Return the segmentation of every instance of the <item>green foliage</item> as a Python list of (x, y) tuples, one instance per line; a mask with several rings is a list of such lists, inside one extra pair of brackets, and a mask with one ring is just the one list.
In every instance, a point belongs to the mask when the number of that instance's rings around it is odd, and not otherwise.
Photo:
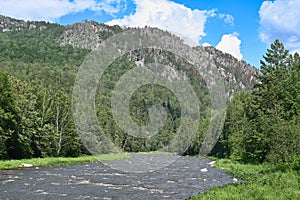
[(0, 73), (0, 125), (0, 159), (4, 159), (9, 158), (8, 149), (8, 142), (14, 133), (17, 127), (15, 104), (15, 100), (13, 96), (13, 89), (8, 75), (1, 72)]
[(59, 87), (66, 92), (70, 93), (75, 80), (75, 76), (79, 67), (90, 50), (75, 48), (69, 45), (65, 46), (61, 46), (58, 42), (58, 40), (65, 28), (54, 24), (53, 27), (42, 30), (27, 30), (7, 32), (4, 33), (0, 32), (0, 67), (2, 71), (5, 71), (18, 78), (36, 85), (47, 87)]
[(16, 116), (18, 125), (14, 131), (11, 137), (8, 141), (8, 145), (7, 150), (10, 158), (18, 159), (23, 158), (29, 158), (33, 156), (33, 152), (31, 148), (32, 137), (36, 134), (35, 121), (37, 114), (35, 109), (36, 103), (36, 97), (33, 92), (33, 88), (25, 82), (16, 79), (11, 77), (9, 81), (11, 82), (13, 89), (13, 96), (15, 103)]
[[(184, 148), (184, 144), (191, 143), (189, 135), (183, 135), (177, 132), (182, 120), (181, 117), (181, 110), (179, 102), (174, 93), (165, 87), (155, 84), (146, 84), (136, 90), (132, 95), (129, 104), (129, 111), (132, 119), (138, 126), (144, 126), (150, 123), (149, 110), (153, 105), (161, 105), (167, 113), (167, 119), (161, 131), (151, 138), (136, 138), (126, 133), (118, 127), (113, 117), (111, 109), (111, 96), (116, 84), (125, 73), (137, 66), (134, 61), (142, 60), (147, 64), (155, 62), (156, 57), (159, 53), (160, 63), (165, 65), (172, 66), (181, 73), (187, 76), (193, 88), (199, 99), (194, 103), (199, 103), (202, 118), (199, 123), (207, 124), (207, 118), (210, 113), (209, 109), (210, 101), (208, 91), (204, 82), (201, 77), (193, 67), (177, 56), (169, 52), (160, 50), (150, 49), (141, 49), (127, 54), (113, 62), (104, 73), (99, 83), (99, 92), (96, 97), (97, 111), (98, 118), (102, 128), (116, 146), (126, 151), (132, 152), (147, 151), (154, 151), (162, 149), (166, 151), (175, 151)], [(190, 154), (198, 154), (203, 138), (203, 134), (206, 134), (206, 131), (202, 131), (202, 126), (200, 126), (199, 131), (196, 136), (196, 139), (192, 142), (192, 146), (186, 152)], [(158, 68), (152, 69), (154, 73), (170, 75)], [(170, 144), (173, 139), (173, 145)]]
[(0, 159), (17, 158), (46, 157), (53, 156), (77, 156), (83, 153), (88, 153), (81, 143), (72, 118), (71, 111), (71, 95), (70, 95), (77, 71), (86, 55), (90, 50), (75, 48), (71, 46), (61, 46), (58, 41), (65, 27), (62, 26), (40, 22), (48, 28), (42, 30), (36, 29), (32, 30), (26, 29), (21, 31), (17, 30), (9, 32), (0, 32), (0, 67), (1, 71), (5, 71), (12, 75), (5, 79), (1, 72), (0, 92), (1, 100), (0, 141), (1, 139), (0, 152)]
[(226, 121), (220, 143), (224, 145), (224, 155), (235, 160), (240, 160), (246, 162), (258, 163), (267, 161), (279, 167), (282, 166), (289, 168), (294, 169), (299, 167), (300, 143), (299, 145), (300, 137), (299, 109), (300, 103), (300, 72), (299, 68), (300, 62), (298, 54), (290, 55), (283, 45), (277, 39), (267, 51), (263, 61), (261, 61), (262, 75), (258, 77), (258, 82), (251, 93), (244, 92), (240, 94), (236, 94), (232, 102), (228, 104)]
[(235, 160), (242, 160), (244, 156), (245, 152), (245, 147), (246, 133), (250, 131), (250, 126), (246, 114), (245, 106), (248, 102), (250, 97), (249, 93), (242, 92), (240, 93), (236, 93), (232, 101), (228, 102), (227, 107), (226, 117), (222, 134), (217, 144), (211, 153), (219, 156), (217, 157), (229, 157)]
[[(5, 32), (0, 32), (0, 159), (63, 156), (77, 156), (83, 153), (88, 153), (81, 141), (77, 132), (72, 118), (71, 93), (77, 71), (79, 67), (90, 50), (73, 47), (69, 45), (61, 46), (58, 41), (65, 27), (41, 22), (47, 29), (28, 30)], [(299, 54), (291, 55), (277, 39), (260, 62), (262, 75), (258, 77), (258, 82), (251, 93), (245, 92), (237, 93), (232, 101), (228, 103), (225, 125), (221, 137), (211, 153), (220, 157), (228, 157), (235, 160), (254, 163), (267, 161), (280, 166), (289, 166), (296, 169), (299, 161), (300, 147), (299, 119), (300, 107), (300, 58)], [(161, 131), (152, 138), (136, 138), (125, 133), (114, 121), (111, 109), (111, 96), (116, 84), (123, 75), (136, 66), (136, 61), (143, 61), (145, 65), (155, 62), (172, 67), (187, 78), (197, 96), (201, 116), (197, 132), (185, 154), (193, 155), (198, 154), (211, 122), (210, 97), (205, 83), (194, 67), (181, 58), (170, 52), (148, 48), (136, 50), (126, 54), (114, 61), (105, 72), (99, 82), (96, 99), (96, 109), (99, 123), (107, 136), (116, 146), (126, 151), (153, 151), (161, 149), (168, 151), (182, 148), (190, 136), (181, 134), (175, 136), (182, 122), (180, 104), (175, 94), (167, 88), (154, 84), (148, 84), (135, 91), (130, 100), (129, 110), (132, 120), (141, 127), (150, 123), (149, 109), (156, 104), (160, 105), (167, 111), (167, 119)], [(107, 31), (99, 32), (102, 39), (110, 37), (112, 33), (122, 32), (119, 26), (106, 26)], [(158, 69), (152, 69), (159, 74), (171, 75)], [(102, 152), (108, 152), (110, 148), (104, 148)], [(8, 72), (11, 76), (1, 73)]]

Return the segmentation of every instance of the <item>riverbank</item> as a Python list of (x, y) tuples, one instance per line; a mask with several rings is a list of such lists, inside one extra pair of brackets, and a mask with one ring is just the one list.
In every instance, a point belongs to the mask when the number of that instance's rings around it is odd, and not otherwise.
[(121, 160), (127, 158), (131, 157), (127, 154), (101, 154), (103, 155), (93, 156), (82, 156), (73, 158), (67, 157), (69, 158), (63, 157), (59, 157), (39, 158), (26, 159), (16, 160), (10, 160), (0, 161), (0, 170), (7, 169), (11, 169), (23, 167), (28, 167), (55, 166), (64, 166), (76, 164), (80, 164), (87, 163), (103, 161)]
[(256, 165), (252, 164), (244, 164), (237, 162), (225, 159), (221, 159), (216, 162), (217, 169), (224, 169), (229, 170), (228, 174), (239, 179), (244, 180), (244, 182), (232, 184), (225, 185), (220, 187), (216, 187), (209, 190), (202, 194), (197, 195), (191, 198), (191, 200), (212, 200), (216, 199), (221, 200), (244, 199), (250, 200), (263, 199), (267, 200), (296, 199), (300, 199), (300, 170), (287, 170), (277, 169), (271, 165), (265, 164)]

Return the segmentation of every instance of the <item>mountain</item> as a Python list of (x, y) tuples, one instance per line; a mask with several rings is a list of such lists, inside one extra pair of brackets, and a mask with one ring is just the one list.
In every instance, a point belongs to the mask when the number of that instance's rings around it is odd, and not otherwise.
[[(254, 83), (256, 79), (255, 76), (260, 74), (259, 70), (242, 60), (238, 60), (229, 54), (220, 51), (213, 47), (206, 47), (198, 46), (193, 49), (201, 53), (208, 53), (213, 59), (217, 67), (219, 72), (226, 83), (226, 87), (229, 97), (233, 96), (234, 92), (238, 91), (242, 91), (251, 90)], [(85, 21), (85, 22), (73, 24), (73, 25), (66, 26), (60, 38), (60, 44), (64, 45), (68, 44), (77, 47), (90, 49), (94, 50), (98, 48), (105, 39), (112, 35), (117, 34), (131, 28), (122, 28), (117, 25), (113, 26), (110, 26), (92, 21)], [(144, 55), (140, 55), (142, 61)], [(182, 43), (180, 39), (177, 40)]]
[[(47, 37), (52, 37), (50, 42), (45, 45), (50, 45), (50, 43), (62, 46), (68, 46), (70, 45), (76, 48), (91, 50), (97, 49), (101, 43), (103, 41), (112, 35), (117, 34), (126, 30), (126, 28), (122, 28), (117, 25), (113, 26), (109, 26), (105, 24), (87, 20), (82, 22), (76, 23), (65, 27), (60, 25), (47, 22), (23, 21), (0, 15), (0, 31), (9, 35), (9, 32), (19, 32), (18, 35), (27, 34), (28, 31), (32, 31), (32, 33), (40, 32), (39, 34), (46, 31)], [(208, 47), (197, 46), (194, 49), (200, 52), (206, 52), (210, 54), (218, 68), (219, 72), (225, 81), (228, 94), (231, 98), (234, 92), (239, 91), (251, 90), (256, 79), (255, 76), (260, 74), (259, 70), (242, 60), (238, 60), (229, 54), (221, 52), (213, 47)], [(56, 35), (52, 33), (56, 31)]]
[[(33, 131), (27, 131), (18, 135), (26, 138), (26, 142), (15, 145), (29, 149), (24, 156), (21, 150), (18, 155), (14, 152), (5, 153), (6, 158), (19, 158), (45, 155), (50, 156), (57, 155), (72, 156), (87, 152), (78, 138), (79, 138), (72, 116), (72, 91), (79, 68), (83, 64), (86, 57), (92, 51), (101, 47), (105, 40), (112, 36), (135, 28), (125, 28), (118, 26), (110, 26), (92, 21), (85, 21), (66, 26), (45, 22), (37, 22), (18, 20), (4, 16), (0, 16), (0, 73), (5, 72), (17, 78), (13, 78), (12, 87), (17, 94), (20, 85), (24, 85), (24, 91), (26, 95), (20, 94), (21, 98), (15, 95), (15, 102), (25, 99), (29, 96), (33, 97), (31, 103), (19, 102), (20, 108), (25, 105), (31, 105), (30, 110), (17, 109), (21, 116), (31, 116), (29, 123), (25, 120), (18, 123)], [(100, 126), (108, 137), (118, 148), (128, 151), (153, 151), (163, 148), (176, 151), (181, 148), (186, 138), (176, 138), (176, 132), (181, 123), (181, 106), (175, 95), (169, 90), (156, 84), (149, 84), (139, 88), (133, 93), (129, 103), (130, 118), (138, 125), (146, 125), (150, 123), (149, 111), (153, 105), (161, 105), (168, 113), (165, 125), (158, 134), (150, 138), (137, 138), (127, 134), (115, 121), (111, 110), (112, 92), (123, 75), (138, 66), (144, 67), (154, 62), (169, 66), (169, 68), (162, 68), (158, 67), (151, 69), (160, 74), (169, 80), (187, 79), (192, 87), (197, 97), (193, 103), (198, 101), (201, 118), (198, 132), (189, 150), (190, 153), (199, 152), (199, 147), (208, 126), (212, 111), (211, 106), (211, 98), (205, 78), (200, 75), (193, 65), (181, 57), (171, 52), (153, 48), (142, 48), (126, 53), (112, 62), (99, 81), (97, 93), (95, 98), (97, 115)], [(243, 61), (239, 61), (229, 54), (225, 54), (212, 47), (193, 46), (193, 51), (202, 58), (210, 58), (213, 63), (203, 64), (203, 70), (209, 74), (215, 73), (210, 69), (211, 65), (215, 66), (225, 83), (225, 88), (228, 97), (232, 98), (235, 92), (240, 91), (251, 90), (256, 79), (256, 75), (260, 75), (260, 71)], [(184, 50), (187, 46), (182, 39), (165, 31), (161, 31), (168, 37), (174, 39), (174, 45), (179, 49)], [(52, 143), (38, 143), (41, 133), (52, 139)], [(139, 29), (141, 34), (150, 34), (160, 29), (148, 27), (144, 29)], [(103, 139), (101, 153), (111, 151), (110, 146)], [(37, 141), (30, 146), (27, 141)], [(184, 92), (185, 88), (179, 88), (180, 92)], [(196, 116), (187, 116), (191, 118)]]

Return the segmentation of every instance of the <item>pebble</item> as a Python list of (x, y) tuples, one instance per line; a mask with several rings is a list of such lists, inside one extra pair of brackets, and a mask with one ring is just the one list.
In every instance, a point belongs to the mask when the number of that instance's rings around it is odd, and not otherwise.
[(208, 163), (210, 165), (214, 165), (216, 162), (217, 161), (212, 161)]
[(175, 183), (175, 181), (168, 180), (167, 183)]
[(208, 172), (208, 169), (206, 168), (204, 168), (199, 171), (203, 172)]

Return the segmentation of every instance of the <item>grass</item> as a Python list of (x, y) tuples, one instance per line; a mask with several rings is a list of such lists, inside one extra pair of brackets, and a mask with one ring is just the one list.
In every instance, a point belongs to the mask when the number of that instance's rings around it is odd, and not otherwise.
[(300, 199), (300, 172), (295, 170), (277, 170), (269, 165), (265, 164), (259, 165), (243, 164), (229, 160), (223, 159), (217, 161), (217, 167), (229, 170), (229, 174), (235, 177), (246, 181), (242, 183), (235, 183), (219, 187), (214, 188), (204, 193), (191, 198), (193, 200), (237, 200), (241, 200), (245, 199), (250, 200), (273, 200)]
[(175, 152), (171, 152), (159, 151), (150, 151), (148, 152), (135, 152), (135, 154), (177, 154)]
[(39, 166), (62, 166), (76, 164), (87, 163), (92, 162), (107, 161), (118, 160), (122, 159), (129, 158), (129, 154), (101, 154), (103, 155), (93, 156), (84, 156), (72, 158), (57, 157), (41, 158), (24, 159), (20, 160), (12, 160), (0, 161), (0, 169), (11, 169), (21, 167), (23, 163), (30, 164), (31, 164), (36, 167)]

